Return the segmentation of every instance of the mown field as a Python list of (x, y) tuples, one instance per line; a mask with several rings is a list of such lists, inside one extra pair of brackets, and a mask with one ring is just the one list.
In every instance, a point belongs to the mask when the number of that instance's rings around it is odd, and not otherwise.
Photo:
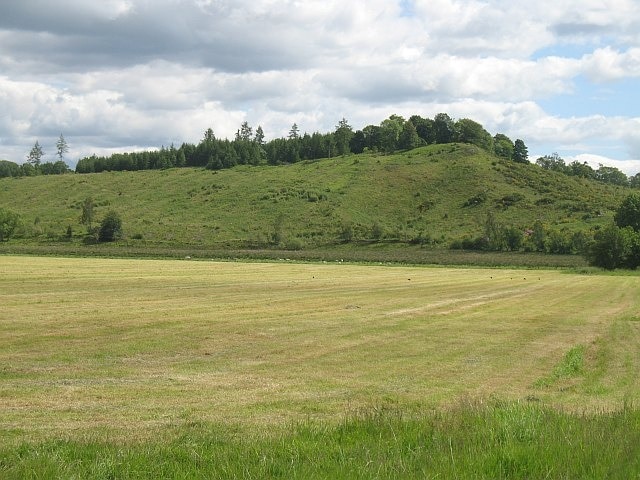
[(0, 256), (0, 478), (266, 478), (456, 478), (638, 478), (640, 470), (640, 416), (636, 407), (640, 396), (640, 282), (637, 275), (586, 275), (566, 271), (354, 265), (319, 263), (91, 259)]

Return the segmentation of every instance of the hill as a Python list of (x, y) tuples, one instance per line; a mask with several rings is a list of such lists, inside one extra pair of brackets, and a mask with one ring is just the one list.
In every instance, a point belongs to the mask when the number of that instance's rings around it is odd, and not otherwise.
[(577, 231), (590, 231), (610, 221), (613, 211), (630, 190), (548, 171), (531, 164), (521, 164), (498, 158), (475, 146), (466, 144), (430, 145), (395, 155), (364, 154), (301, 162), (284, 166), (245, 166), (216, 171), (194, 168), (181, 168), (165, 170), (9, 178), (0, 179), (0, 207), (19, 213), (22, 219), (22, 229), (12, 242), (26, 243), (50, 242), (62, 239), (70, 225), (76, 242), (81, 242), (85, 229), (80, 221), (82, 200), (91, 196), (96, 203), (95, 218), (99, 221), (109, 209), (115, 210), (121, 215), (126, 238), (123, 243), (148, 247), (181, 246), (212, 248), (260, 248), (276, 245), (292, 249), (336, 244), (381, 242), (418, 243), (446, 248), (458, 239), (475, 237), (483, 234), (489, 213), (497, 222), (524, 231), (532, 228), (538, 219), (549, 229), (568, 235)]

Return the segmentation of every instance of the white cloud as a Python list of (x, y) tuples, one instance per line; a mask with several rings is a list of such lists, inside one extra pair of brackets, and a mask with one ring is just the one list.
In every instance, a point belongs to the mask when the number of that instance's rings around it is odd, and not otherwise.
[[(635, 0), (588, 1), (542, 0), (535, 2), (503, 0), (414, 0), (408, 9), (398, 0), (306, 0), (106, 0), (100, 3), (77, 0), (26, 0), (0, 3), (0, 124), (0, 157), (22, 160), (36, 139), (51, 145), (62, 130), (72, 147), (69, 157), (118, 148), (151, 147), (172, 142), (196, 142), (210, 125), (218, 136), (231, 136), (243, 120), (262, 125), (269, 137), (285, 134), (294, 121), (305, 131), (331, 130), (344, 115), (356, 129), (380, 121), (392, 114), (432, 116), (439, 111), (479, 120), (491, 133), (500, 132), (536, 145), (599, 153), (617, 143), (619, 157), (640, 158), (638, 119), (632, 114), (610, 117), (603, 115), (547, 114), (540, 105), (541, 100), (581, 94), (575, 80), (582, 75), (615, 90), (615, 81), (640, 78), (640, 14)], [(562, 54), (565, 48), (578, 45), (583, 52)], [(554, 55), (543, 55), (544, 49), (553, 49)]]

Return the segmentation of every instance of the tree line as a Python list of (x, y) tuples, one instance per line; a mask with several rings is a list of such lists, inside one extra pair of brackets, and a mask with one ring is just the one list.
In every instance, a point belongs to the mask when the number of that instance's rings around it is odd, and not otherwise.
[(640, 188), (640, 172), (634, 175), (629, 177), (622, 171), (614, 167), (605, 166), (600, 163), (599, 168), (595, 169), (585, 162), (574, 161), (568, 164), (556, 153), (544, 156), (537, 159), (535, 163), (539, 166), (547, 170), (554, 171), (569, 176), (584, 178), (614, 185), (625, 186), (629, 186), (635, 188)]
[(68, 173), (72, 171), (64, 160), (65, 154), (69, 151), (69, 147), (63, 135), (61, 133), (56, 143), (56, 155), (59, 160), (52, 162), (42, 162), (45, 152), (37, 139), (34, 144), (27, 157), (25, 163), (19, 164), (5, 160), (0, 160), (0, 178), (9, 177), (17, 177), (41, 175), (51, 175)]
[(432, 119), (414, 115), (407, 119), (394, 114), (377, 125), (369, 125), (360, 130), (354, 130), (344, 117), (331, 133), (301, 133), (300, 128), (294, 122), (287, 136), (266, 141), (262, 127), (258, 126), (255, 130), (245, 121), (238, 130), (233, 140), (217, 138), (211, 128), (206, 130), (202, 139), (198, 144), (183, 143), (180, 147), (163, 147), (159, 150), (116, 154), (109, 156), (92, 156), (81, 159), (76, 166), (76, 173), (95, 173), (106, 171), (161, 169), (177, 167), (203, 167), (214, 170), (229, 168), (239, 165), (275, 165), (368, 152), (392, 153), (399, 150), (408, 150), (426, 145), (456, 142), (473, 144), (499, 156), (518, 162), (528, 162), (528, 149), (521, 139), (513, 141), (503, 134), (492, 135), (479, 123), (466, 118), (455, 121), (447, 113), (439, 113)]

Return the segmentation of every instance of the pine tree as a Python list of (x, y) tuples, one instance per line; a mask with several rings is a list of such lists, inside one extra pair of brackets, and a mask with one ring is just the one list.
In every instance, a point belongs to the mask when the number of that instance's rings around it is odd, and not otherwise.
[(64, 154), (68, 152), (70, 150), (69, 149), (68, 145), (61, 132), (59, 139), (56, 143), (57, 152), (56, 155), (58, 156), (60, 161), (63, 161)]
[(27, 158), (28, 162), (35, 167), (39, 167), (41, 163), (41, 160), (44, 155), (42, 148), (37, 140), (36, 141)]
[(513, 157), (513, 161), (520, 163), (528, 163), (528, 150), (523, 140), (517, 139), (514, 143)]

